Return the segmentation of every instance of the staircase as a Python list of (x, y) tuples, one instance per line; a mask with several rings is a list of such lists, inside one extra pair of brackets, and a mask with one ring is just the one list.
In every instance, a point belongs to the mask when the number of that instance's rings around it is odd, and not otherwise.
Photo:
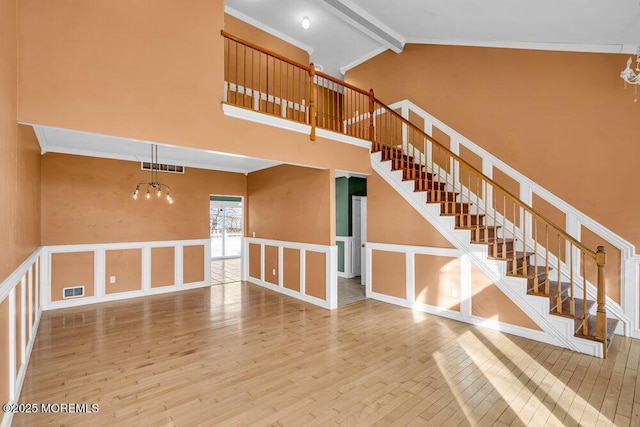
[[(605, 358), (619, 320), (607, 318), (606, 295), (604, 283), (605, 251), (602, 246), (593, 251), (474, 166), (403, 117), (394, 109), (376, 99), (373, 90), (366, 91), (317, 71), (313, 65), (301, 64), (223, 31), (225, 46), (225, 104), (277, 117), (291, 125), (277, 125), (308, 133), (315, 140), (316, 128), (326, 136), (330, 131), (337, 140), (369, 141), (371, 145), (372, 167), (439, 231), (460, 250), (513, 301), (559, 346)], [(613, 311), (626, 324), (630, 323), (616, 306)]]
[(452, 191), (448, 182), (442, 180), (434, 173), (425, 171), (426, 167), (420, 163), (411, 155), (407, 155), (402, 147), (391, 147), (381, 143), (376, 143), (371, 153), (379, 153), (379, 156), (373, 156), (373, 161), (387, 163), (388, 170), (401, 172), (402, 181), (411, 183), (415, 193), (424, 193), (426, 204), (436, 206), (440, 216), (452, 218), (451, 227), (456, 230), (465, 230), (470, 245), (486, 245), (486, 258), (504, 263), (507, 276), (518, 279), (526, 283), (526, 295), (548, 300), (550, 315), (568, 319), (573, 323), (573, 337), (604, 343), (603, 354), (611, 345), (618, 319), (607, 319), (606, 328), (606, 338), (600, 338), (597, 333), (597, 315), (591, 314), (597, 301), (573, 296), (571, 283), (557, 280), (557, 275), (548, 265), (540, 266), (535, 261), (536, 255), (531, 248), (518, 249), (518, 239), (515, 235), (507, 236), (501, 233), (502, 226), (495, 222), (491, 224), (487, 223), (487, 214), (481, 212), (483, 206), (475, 206), (471, 201), (461, 202), (461, 193)]

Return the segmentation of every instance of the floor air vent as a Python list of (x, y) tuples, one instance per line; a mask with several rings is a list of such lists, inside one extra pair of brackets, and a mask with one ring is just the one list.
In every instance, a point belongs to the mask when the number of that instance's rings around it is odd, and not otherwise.
[[(179, 173), (184, 174), (184, 166), (175, 165), (161, 164), (153, 164), (155, 170), (164, 172)], [(151, 170), (152, 166), (152, 162), (142, 162), (142, 170)]]
[(84, 286), (78, 286), (76, 287), (69, 287), (63, 288), (63, 299), (73, 298), (78, 297), (83, 297), (84, 295)]

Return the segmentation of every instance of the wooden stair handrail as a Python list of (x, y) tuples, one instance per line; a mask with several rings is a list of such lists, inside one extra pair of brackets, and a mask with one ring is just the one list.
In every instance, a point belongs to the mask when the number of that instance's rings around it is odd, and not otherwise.
[(371, 93), (348, 83), (341, 81), (338, 79), (322, 72), (316, 70), (315, 74), (323, 78), (331, 81), (335, 83), (360, 93), (368, 97)]
[(507, 196), (535, 216), (554, 229), (568, 241), (581, 249), (596, 260), (596, 252), (585, 245), (568, 234), (536, 210), (520, 200), (520, 198), (514, 195), (502, 186), (485, 175), (472, 165), (454, 153), (434, 138), (430, 136), (375, 97), (375, 102), (395, 116), (405, 124), (412, 128), (424, 137), (436, 145), (469, 169), (486, 182), (497, 188)]
[(275, 52), (245, 40), (237, 36), (227, 32), (221, 29), (221, 35), (226, 38), (230, 39), (236, 42), (276, 58), (277, 59), (283, 61), (300, 68), (310, 71), (310, 65), (305, 65), (296, 61), (279, 54)]

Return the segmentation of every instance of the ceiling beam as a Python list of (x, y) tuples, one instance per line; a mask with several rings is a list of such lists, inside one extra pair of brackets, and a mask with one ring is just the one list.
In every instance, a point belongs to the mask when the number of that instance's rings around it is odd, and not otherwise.
[(384, 46), (397, 53), (402, 52), (405, 42), (405, 38), (389, 27), (349, 0), (323, 0), (329, 7), (328, 9), (341, 19), (350, 25)]

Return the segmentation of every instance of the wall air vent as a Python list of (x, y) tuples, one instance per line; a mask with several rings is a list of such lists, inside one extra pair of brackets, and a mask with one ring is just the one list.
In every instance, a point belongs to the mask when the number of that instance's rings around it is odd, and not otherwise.
[[(161, 172), (165, 172), (178, 173), (184, 174), (185, 166), (174, 165), (162, 164), (154, 163), (154, 170), (157, 170)], [(142, 170), (152, 170), (152, 162), (141, 162)]]
[(75, 287), (69, 287), (63, 288), (63, 299), (82, 297), (84, 296), (84, 286), (77, 286)]

